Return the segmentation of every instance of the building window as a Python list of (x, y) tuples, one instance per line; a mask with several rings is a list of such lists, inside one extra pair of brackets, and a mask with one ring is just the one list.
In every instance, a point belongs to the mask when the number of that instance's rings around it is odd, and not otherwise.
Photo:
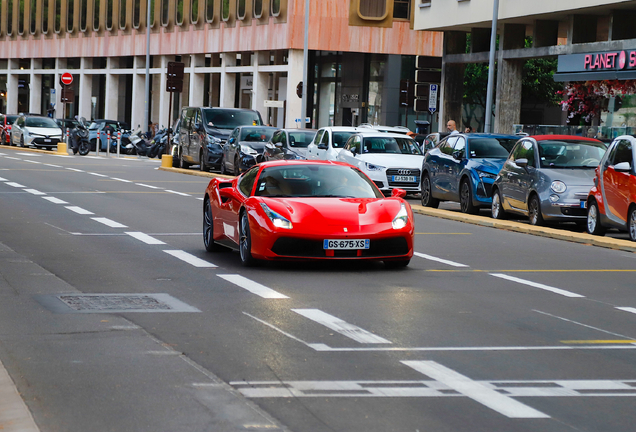
[(30, 3), (30, 33), (33, 34), (36, 32), (36, 16), (37, 0), (31, 0)]
[(93, 19), (93, 30), (97, 32), (100, 28), (100, 0), (94, 0)]
[(245, 17), (246, 13), (246, 0), (237, 0), (237, 18), (242, 21)]
[[(106, 29), (110, 31), (113, 27), (113, 16), (114, 0), (105, 0), (107, 1), (106, 8)], [(59, 1), (61, 0), (57, 0), (55, 1)]]
[(48, 34), (48, 22), (49, 4), (49, 0), (43, 0), (42, 5), (42, 33), (46, 34), (47, 32)]
[(87, 12), (88, 0), (80, 0), (80, 31), (84, 32), (86, 31), (87, 23)]
[(394, 0), (394, 8), (393, 17), (397, 19), (401, 19), (410, 20), (410, 14), (411, 0)]
[(229, 0), (222, 0), (222, 9), (221, 14), (222, 18), (224, 21), (228, 21), (230, 16), (230, 13)]
[(214, 19), (214, 0), (206, 0), (205, 7), (206, 21), (211, 23)]
[(431, 0), (420, 0), (420, 7), (430, 7), (431, 5)]
[(7, 35), (12, 35), (13, 31), (13, 7), (14, 3), (13, 0), (7, 0)]
[(276, 17), (280, 15), (281, 5), (281, 0), (271, 0), (271, 11), (273, 16)]
[(381, 19), (385, 17), (387, 13), (387, 0), (360, 0), (359, 7), (359, 14), (362, 18)]
[(67, 31), (71, 33), (74, 29), (74, 0), (68, 0), (67, 3), (67, 12), (66, 23)]
[(161, 13), (161, 22), (163, 26), (167, 26), (169, 22), (169, 0), (160, 0), (162, 1), (161, 6), (162, 6)]
[(18, 13), (18, 32), (21, 36), (24, 32), (24, 13), (25, 7), (24, 2), (23, 0), (19, 0)]
[(261, 0), (253, 0), (253, 13), (255, 18), (260, 18), (262, 17), (263, 9), (263, 1)]
[(183, 19), (184, 0), (177, 0), (176, 3), (176, 24), (180, 26), (183, 24)]
[(150, 0), (151, 4), (150, 5), (150, 21), (149, 25), (152, 27), (156, 26), (155, 25), (155, 0)]
[(61, 4), (61, 0), (54, 0), (55, 21), (54, 26), (54, 31), (58, 34), (61, 30), (61, 24), (62, 26), (61, 17), (62, 12), (61, 10), (62, 6)]
[(141, 7), (141, 0), (133, 0), (133, 27), (135, 28), (139, 28), (140, 23)]
[(191, 21), (194, 25), (198, 22), (199, 8), (199, 4), (198, 0), (192, 0), (191, 9)]
[(126, 27), (126, 0), (120, 0), (119, 5), (119, 23), (120, 29), (125, 29)]

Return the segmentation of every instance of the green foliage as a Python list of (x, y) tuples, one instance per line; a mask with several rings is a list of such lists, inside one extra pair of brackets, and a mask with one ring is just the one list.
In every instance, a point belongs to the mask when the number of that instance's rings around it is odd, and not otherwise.
[(555, 82), (553, 76), (556, 71), (558, 60), (555, 58), (540, 58), (528, 60), (524, 66), (523, 72), (522, 91), (522, 100), (526, 102), (541, 104), (546, 104), (550, 106), (557, 106), (561, 100), (561, 96), (557, 93), (563, 89), (562, 84)]

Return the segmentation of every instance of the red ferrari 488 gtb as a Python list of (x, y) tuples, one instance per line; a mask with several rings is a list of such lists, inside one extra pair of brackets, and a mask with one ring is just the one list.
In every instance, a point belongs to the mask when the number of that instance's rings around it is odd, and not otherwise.
[(385, 197), (368, 177), (355, 167), (343, 163), (322, 161), (273, 161), (259, 164), (235, 179), (214, 178), (208, 185), (204, 199), (203, 234), (206, 250), (212, 252), (220, 245), (238, 249), (243, 265), (250, 266), (261, 260), (280, 260), (349, 259), (382, 260), (387, 267), (405, 267), (413, 256), (414, 222), (410, 205), (402, 199), (406, 191), (394, 189), (391, 197)]

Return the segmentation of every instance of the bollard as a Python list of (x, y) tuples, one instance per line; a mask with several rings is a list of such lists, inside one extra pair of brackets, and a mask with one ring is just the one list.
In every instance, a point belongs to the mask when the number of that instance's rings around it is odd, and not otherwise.
[(97, 133), (96, 146), (96, 155), (99, 156), (100, 156), (101, 139), (101, 131), (98, 131)]
[(66, 140), (63, 139), (59, 142), (58, 142), (56, 154), (61, 155), (68, 155), (68, 147), (69, 129), (67, 128), (66, 136)]
[(117, 155), (118, 159), (120, 157), (121, 139), (121, 131), (122, 130), (118, 131), (117, 146)]
[(110, 149), (111, 137), (111, 133), (109, 129), (107, 132), (107, 139), (106, 152), (106, 156), (109, 157)]

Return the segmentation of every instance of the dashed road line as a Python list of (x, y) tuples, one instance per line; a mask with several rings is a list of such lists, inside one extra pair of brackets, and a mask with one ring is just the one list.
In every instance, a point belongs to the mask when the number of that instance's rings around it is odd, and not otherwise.
[(23, 160), (26, 162), (36, 164), (42, 164), (42, 162), (29, 160)]
[(167, 192), (183, 196), (187, 196), (189, 197), (192, 195), (184, 193), (176, 191), (170, 190), (164, 190)]
[(11, 187), (20, 188), (25, 188), (26, 186), (20, 184), (15, 182), (7, 182), (4, 184), (11, 186)]
[(328, 328), (352, 339), (360, 343), (375, 344), (391, 344), (391, 342), (381, 337), (367, 331), (355, 325), (346, 322), (338, 318), (317, 309), (292, 309), (292, 311), (296, 313), (320, 324)]
[(541, 289), (555, 293), (566, 297), (573, 298), (584, 298), (585, 296), (565, 290), (534, 282), (523, 279), (518, 278), (500, 273), (488, 273), (492, 276), (507, 280)]
[(417, 252), (414, 252), (414, 255), (429, 260), (438, 262), (455, 267), (459, 267), (464, 268), (470, 266), (459, 263), (453, 261), (447, 260), (429, 255)]
[(237, 274), (218, 274), (219, 277), (263, 298), (272, 299), (287, 299), (289, 297), (263, 285)]
[(158, 187), (154, 186), (141, 183), (135, 183), (136, 185), (148, 188), (155, 189), (161, 189)]
[(67, 209), (79, 214), (84, 215), (90, 215), (94, 214), (94, 213), (88, 210), (84, 209), (80, 207), (74, 206), (66, 206)]
[(91, 172), (88, 172), (88, 174), (99, 177), (108, 177), (108, 176), (103, 174)]
[(127, 226), (119, 223), (107, 218), (101, 217), (95, 217), (90, 219), (113, 228), (127, 228)]
[(124, 179), (119, 178), (111, 177), (112, 180), (114, 180), (127, 183), (133, 183), (132, 181)]
[(180, 250), (164, 250), (164, 252), (169, 254), (195, 267), (200, 268), (216, 268), (217, 266), (211, 263), (201, 259), (184, 251)]
[(636, 314), (636, 308), (632, 307), (616, 307), (616, 309), (627, 312), (631, 313)]
[(66, 169), (71, 171), (78, 172), (84, 172), (86, 171), (74, 168), (67, 167)]
[(45, 196), (47, 197), (42, 197), (42, 198), (51, 202), (55, 204), (67, 204), (69, 203), (65, 201), (55, 197)]
[(126, 234), (149, 245), (159, 245), (166, 244), (166, 243), (162, 241), (141, 232), (126, 232)]
[(10, 180), (3, 178), (1, 178), (0, 176), (0, 182), (6, 182)]
[(53, 164), (49, 164), (47, 163), (43, 165), (45, 165), (45, 166), (57, 168), (62, 168), (64, 167), (57, 165)]
[(24, 189), (24, 191), (30, 193), (34, 195), (40, 195), (38, 196), (45, 195), (46, 195), (46, 193), (33, 189)]
[(5, 159), (16, 160), (16, 161), (20, 161), (22, 160), (21, 158), (17, 158), (8, 156), (5, 156)]
[(467, 377), (434, 361), (401, 361), (404, 365), (408, 366), (421, 373), (426, 375), (471, 399), (509, 418), (549, 418), (551, 417), (516, 400)]

